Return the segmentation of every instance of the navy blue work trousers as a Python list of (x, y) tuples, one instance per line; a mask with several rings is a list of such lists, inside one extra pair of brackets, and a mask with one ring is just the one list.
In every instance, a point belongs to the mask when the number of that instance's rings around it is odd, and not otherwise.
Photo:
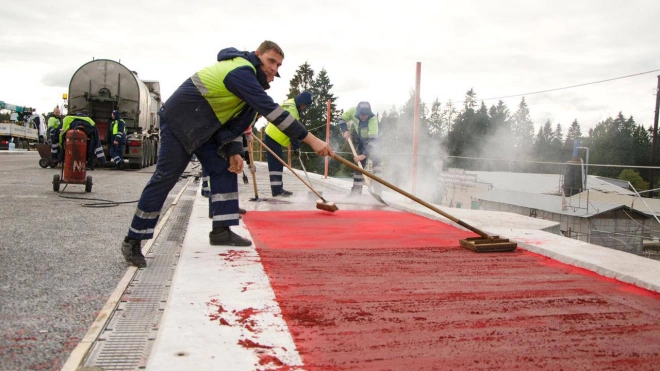
[[(165, 119), (161, 118), (160, 127), (161, 138), (158, 159), (155, 172), (145, 187), (142, 193), (128, 233), (128, 237), (141, 240), (152, 238), (164, 203), (169, 193), (173, 188), (188, 165), (192, 155), (186, 152), (181, 143), (174, 137)], [(210, 197), (212, 205), (213, 220), (212, 224), (213, 228), (226, 227), (239, 224), (238, 203), (238, 190), (237, 175), (228, 171), (229, 161), (218, 156), (216, 143), (211, 139), (194, 151), (199, 161), (208, 174), (210, 182)]]
[(110, 147), (109, 154), (111, 159), (115, 164), (119, 164), (123, 159), (124, 145), (121, 143), (117, 144), (119, 145), (114, 145), (114, 142)]
[[(279, 195), (283, 189), (283, 164), (275, 158), (270, 152), (267, 152), (267, 160), (271, 190), (273, 196)], [(265, 145), (281, 158), (283, 154), (282, 145), (274, 140), (266, 134), (265, 137)]]

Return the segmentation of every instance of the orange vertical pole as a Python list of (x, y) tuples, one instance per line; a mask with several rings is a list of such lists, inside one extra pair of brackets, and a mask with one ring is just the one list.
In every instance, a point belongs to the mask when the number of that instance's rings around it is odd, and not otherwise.
[(418, 145), (418, 133), (420, 114), (420, 89), (421, 67), (421, 62), (417, 62), (416, 67), (415, 97), (414, 116), (413, 144), (412, 173), (412, 194), (414, 195), (416, 191), (417, 167)]
[[(326, 143), (329, 144), (330, 134), (331, 111), (331, 101), (329, 98), (327, 101), (327, 113), (326, 134)], [(327, 155), (325, 158), (324, 176), (326, 180), (328, 178), (329, 164), (329, 158)]]

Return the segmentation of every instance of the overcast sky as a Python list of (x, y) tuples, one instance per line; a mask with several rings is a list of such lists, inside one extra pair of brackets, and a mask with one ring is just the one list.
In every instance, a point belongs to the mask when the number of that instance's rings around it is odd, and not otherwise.
[[(265, 38), (277, 42), (286, 53), (280, 76), (268, 92), (278, 102), (285, 99), (294, 72), (306, 60), (316, 72), (326, 68), (341, 110), (367, 99), (379, 113), (404, 104), (414, 86), (416, 61), (422, 63), (421, 98), (426, 103), (464, 100), (465, 92), (473, 87), (479, 100), (570, 86), (660, 69), (660, 0), (453, 1), (322, 1), (204, 0), (114, 1), (110, 2), (22, 0), (4, 3), (0, 18), (0, 68), (1, 74), (0, 101), (34, 107), (44, 114), (60, 103), (74, 70), (95, 58), (118, 60), (144, 79), (160, 81), (163, 97), (167, 98), (189, 75), (215, 62), (218, 50), (229, 47), (253, 51)], [(629, 78), (554, 92), (526, 96), (536, 129), (550, 119), (554, 127), (559, 122), (565, 130), (575, 118), (585, 134), (599, 122), (620, 112), (646, 127), (653, 124), (657, 78), (659, 71)], [(503, 99), (513, 114), (521, 97)], [(488, 108), (498, 100), (485, 100)]]

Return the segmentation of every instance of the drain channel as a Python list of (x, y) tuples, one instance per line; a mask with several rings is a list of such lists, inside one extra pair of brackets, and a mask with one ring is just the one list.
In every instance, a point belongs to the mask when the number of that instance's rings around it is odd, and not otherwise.
[(172, 277), (176, 267), (198, 187), (198, 183), (191, 183), (185, 190), (147, 255), (148, 268), (138, 271), (122, 296), (121, 300), (105, 328), (92, 347), (83, 366), (98, 367), (104, 370), (129, 370), (144, 369), (158, 330), (159, 323), (162, 316), (170, 289)]

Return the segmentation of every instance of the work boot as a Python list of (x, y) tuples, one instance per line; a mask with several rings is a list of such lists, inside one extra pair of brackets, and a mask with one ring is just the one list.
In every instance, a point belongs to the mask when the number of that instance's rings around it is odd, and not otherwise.
[(277, 194), (273, 194), (273, 196), (276, 196), (289, 197), (293, 195), (293, 193), (289, 191), (282, 189), (281, 191), (276, 193)]
[(216, 246), (251, 246), (253, 242), (240, 236), (231, 231), (229, 227), (220, 227), (212, 230), (209, 234), (210, 244)]
[(241, 216), (242, 215), (246, 214), (246, 210), (239, 207), (238, 212)]
[(145, 257), (142, 253), (141, 248), (141, 240), (132, 239), (126, 236), (122, 244), (122, 253), (126, 261), (130, 263), (139, 268), (144, 268), (147, 266)]
[(363, 187), (361, 185), (359, 186), (354, 185), (351, 190), (349, 197), (360, 197), (362, 193), (362, 189)]

